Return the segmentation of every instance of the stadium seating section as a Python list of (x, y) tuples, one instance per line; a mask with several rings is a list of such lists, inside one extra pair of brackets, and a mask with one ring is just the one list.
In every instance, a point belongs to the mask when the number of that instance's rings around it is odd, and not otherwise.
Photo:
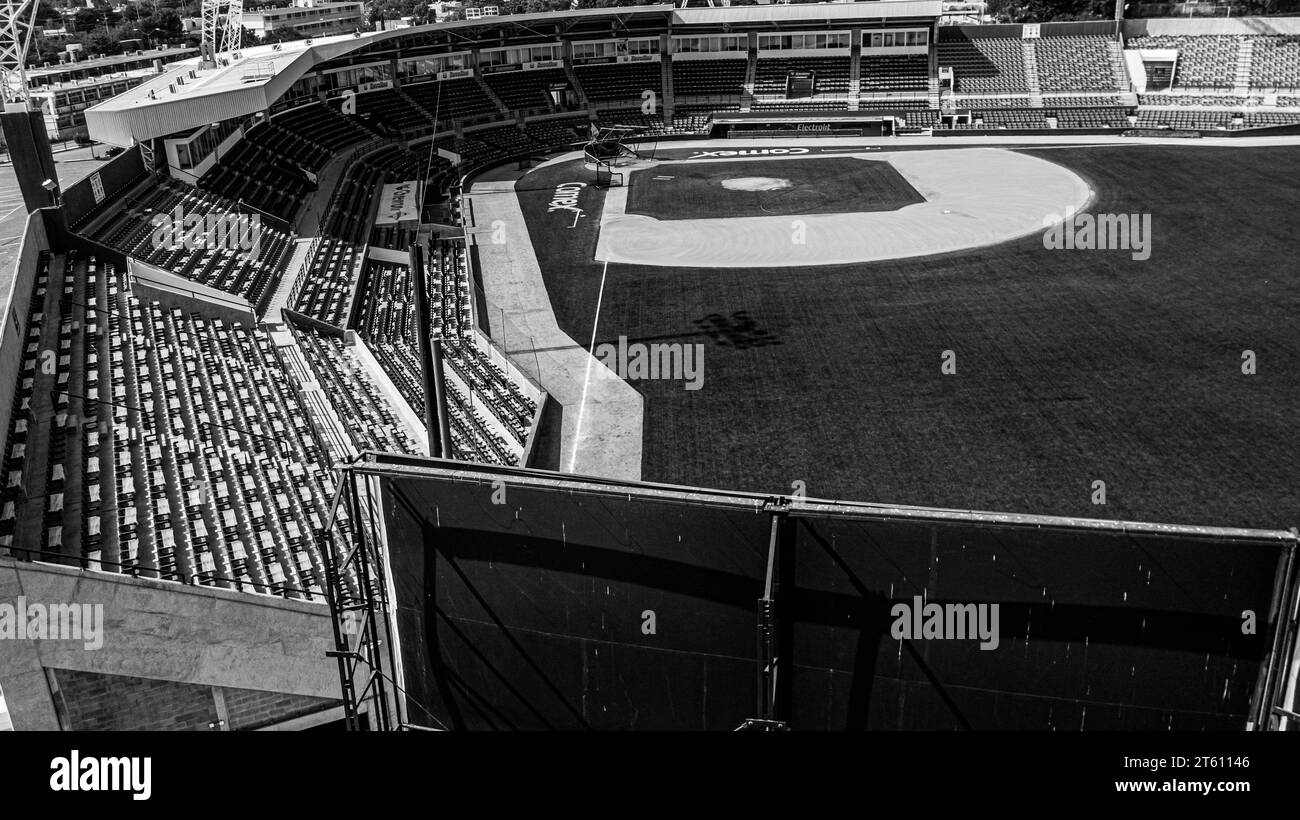
[[(536, 408), (511, 378), (473, 343), (468, 274), (463, 244), (443, 241), (431, 252), (426, 273), (430, 298), (430, 325), (433, 335), (444, 340), (452, 378), (448, 381), (452, 416), (452, 438), (457, 457), (488, 463), (517, 464)], [(393, 382), (417, 414), (423, 419), (424, 405), (418, 360), (418, 342), (413, 304), (413, 287), (408, 266), (372, 262), (367, 266), (358, 329)]]
[(849, 77), (850, 61), (848, 57), (832, 57), (814, 58), (810, 57), (790, 58), (762, 57), (757, 63), (754, 86), (754, 95), (787, 97), (787, 81), (791, 72), (812, 72), (815, 81), (814, 90), (815, 95), (847, 95), (849, 91)]
[(397, 89), (388, 89), (360, 94), (357, 99), (357, 112), (363, 121), (380, 132), (391, 130), (401, 135), (412, 136), (432, 132), (435, 127), (430, 117), (407, 95)]
[(656, 60), (652, 62), (614, 64), (580, 65), (576, 67), (575, 72), (587, 98), (594, 102), (632, 100), (642, 100), (645, 91), (650, 90), (661, 101), (663, 96), (661, 63)]
[(315, 374), (357, 450), (417, 454), (425, 452), (396, 414), (373, 375), (367, 370), (355, 347), (346, 345), (342, 336), (309, 327), (290, 324), (291, 329), (311, 371)]
[(1116, 77), (1123, 72), (1118, 51), (1112, 52), (1113, 40), (1103, 36), (1056, 36), (1030, 41), (1034, 47), (1040, 88), (1044, 92), (1072, 92), (1117, 91)]
[[(269, 332), (141, 301), (127, 290), (123, 273), (71, 252), (65, 257), (44, 257), (33, 288), (23, 365), (14, 394), (14, 410), (6, 444), (4, 501), (0, 516), (0, 544), (66, 557), (88, 568), (304, 598), (321, 595), (325, 571), (316, 546), (334, 488), (328, 458), (317, 441), (294, 386), (286, 380)], [(57, 350), (56, 370), (38, 366), (43, 350)]]
[(743, 94), (748, 63), (746, 59), (731, 58), (715, 60), (690, 60), (674, 61), (671, 68), (674, 95), (679, 98), (685, 96), (706, 96), (737, 97)]
[(968, 38), (956, 37), (952, 39), (940, 39), (938, 45), (938, 61), (940, 66), (952, 66), (954, 71), (954, 91), (963, 94), (1004, 94), (1027, 93), (1029, 89), (1022, 42), (1019, 38), (985, 37)]
[(402, 91), (414, 102), (435, 118), (439, 130), (444, 129), (450, 121), (475, 121), (502, 117), (506, 115), (484, 91), (476, 78), (469, 77), (436, 82), (427, 81), (403, 86)]
[(1245, 38), (1238, 36), (1189, 36), (1160, 35), (1129, 39), (1126, 47), (1138, 49), (1175, 49), (1179, 52), (1174, 81), (1175, 87), (1210, 88), (1233, 87), (1239, 49)]
[(485, 74), (484, 79), (487, 85), (510, 111), (554, 110), (555, 104), (548, 90), (554, 84), (569, 84), (563, 69), (542, 69), (533, 71), (509, 71)]
[(873, 55), (863, 54), (860, 63), (860, 88), (862, 94), (925, 94), (929, 88), (929, 58), (924, 55)]
[[(164, 178), (138, 198), (127, 202), (124, 208), (99, 224), (91, 234), (93, 239), (143, 261), (202, 284), (243, 297), (261, 309), (284, 273), (292, 251), (293, 235), (261, 219), (260, 215), (214, 194)], [(202, 234), (158, 232), (152, 219), (165, 217), (174, 223), (176, 215), (202, 218)], [(252, 246), (246, 251), (232, 246), (230, 225), (242, 243)]]
[(251, 128), (242, 141), (199, 181), (200, 186), (235, 200), (246, 201), (263, 211), (292, 222), (301, 203), (302, 195), (315, 188), (306, 172), (317, 174), (330, 158), (357, 144), (377, 136), (378, 132), (364, 124), (359, 118), (343, 114), (331, 106), (317, 103), (291, 109)]
[(1259, 88), (1283, 88), (1292, 89), (1300, 87), (1300, 37), (1260, 36), (1253, 38), (1253, 49), (1251, 65), (1251, 86)]
[(1074, 95), (1070, 96), (1044, 96), (1044, 104), (1048, 107), (1117, 107), (1121, 105), (1121, 98), (1117, 96)]

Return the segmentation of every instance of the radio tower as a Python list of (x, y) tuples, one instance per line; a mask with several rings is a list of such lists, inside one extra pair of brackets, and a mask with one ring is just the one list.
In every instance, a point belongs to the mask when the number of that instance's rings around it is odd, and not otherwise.
[(0, 7), (0, 84), (0, 94), (5, 105), (27, 100), (28, 94), (26, 59), (33, 33), (38, 5), (34, 0), (4, 0)]

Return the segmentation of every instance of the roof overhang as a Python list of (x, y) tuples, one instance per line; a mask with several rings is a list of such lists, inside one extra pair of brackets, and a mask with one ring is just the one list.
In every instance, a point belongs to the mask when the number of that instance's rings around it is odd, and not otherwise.
[(522, 38), (553, 40), (566, 35), (579, 39), (607, 21), (612, 36), (628, 36), (634, 26), (658, 27), (655, 17), (662, 19), (662, 33), (683, 33), (696, 26), (705, 31), (724, 25), (734, 31), (781, 26), (840, 27), (889, 20), (937, 18), (941, 11), (941, 0), (876, 0), (859, 2), (683, 9), (666, 4), (500, 16), (384, 31), (337, 35), (242, 49), (240, 58), (212, 68), (201, 68), (198, 57), (170, 64), (158, 77), (86, 110), (87, 126), (92, 139), (125, 147), (137, 142), (190, 131), (200, 126), (266, 111), (304, 75), (330, 61), (392, 58), (405, 50), (444, 45), (461, 50), (506, 45), (507, 30)]
[(675, 10), (673, 17), (675, 25), (728, 25), (733, 28), (756, 27), (767, 25), (815, 24), (820, 29), (828, 24), (841, 26), (857, 22), (912, 18), (938, 18), (942, 11), (942, 0), (872, 0), (866, 2), (812, 3), (734, 7), (700, 7)]
[(86, 110), (87, 127), (92, 138), (101, 142), (127, 147), (137, 142), (191, 130), (199, 126), (265, 111), (299, 79), (320, 63), (361, 47), (376, 35), (313, 38), (310, 47), (303, 41), (284, 43), (278, 51), (271, 45), (243, 49), (240, 59), (211, 68), (200, 68), (200, 59), (194, 58), (170, 64), (163, 73), (132, 89)]

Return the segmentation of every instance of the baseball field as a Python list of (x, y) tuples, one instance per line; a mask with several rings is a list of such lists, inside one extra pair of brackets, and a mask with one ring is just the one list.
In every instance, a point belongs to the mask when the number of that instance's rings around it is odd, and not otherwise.
[[(1043, 241), (1049, 200), (1036, 201), (1019, 178), (1000, 191), (988, 169), (957, 167), (949, 150), (919, 151), (894, 162), (790, 156), (692, 158), (690, 151), (664, 152), (616, 188), (581, 187), (574, 208), (559, 214), (550, 207), (559, 186), (594, 179), (580, 160), (547, 164), (520, 178), (515, 189), (558, 326), (579, 342), (701, 345), (704, 381), (697, 391), (671, 379), (630, 381), (644, 401), (641, 476), (645, 480), (876, 502), (1199, 524), (1290, 528), (1300, 522), (1298, 403), (1300, 399), (1300, 269), (1293, 250), (1300, 223), (1292, 182), (1300, 175), (1300, 147), (1098, 146), (1002, 150), (1010, 167), (1052, 167), (1065, 191), (1087, 186), (1081, 216), (1111, 216), (1146, 232), (1105, 248), (1075, 229), (1069, 248)], [(774, 230), (751, 220), (856, 219), (825, 225), (869, 237), (886, 234), (887, 222), (930, 207), (933, 244), (909, 254), (847, 238), (830, 259), (860, 253), (864, 261), (798, 265), (797, 225), (780, 239), (796, 248), (787, 256), (758, 255), (744, 230)], [(709, 230), (708, 256), (694, 265), (681, 247), (656, 256), (652, 227), (691, 219)], [(638, 242), (605, 248), (618, 225), (605, 211), (617, 197), (621, 219), (638, 220)], [(962, 250), (927, 254), (980, 219), (989, 238)], [(811, 228), (804, 244), (841, 242)], [(629, 246), (649, 263), (628, 263)], [(897, 231), (911, 243), (917, 228)]]

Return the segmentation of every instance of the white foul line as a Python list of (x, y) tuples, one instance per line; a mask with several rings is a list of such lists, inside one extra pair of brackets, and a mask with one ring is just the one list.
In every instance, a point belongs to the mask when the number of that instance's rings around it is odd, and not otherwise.
[(572, 474), (575, 470), (575, 466), (581, 435), (591, 375), (591, 368), (594, 361), (594, 347), (609, 262), (607, 259), (604, 263), (596, 310), (593, 322), (593, 328), (588, 353), (589, 353), (578, 419), (574, 437), (570, 459), (567, 471)]

